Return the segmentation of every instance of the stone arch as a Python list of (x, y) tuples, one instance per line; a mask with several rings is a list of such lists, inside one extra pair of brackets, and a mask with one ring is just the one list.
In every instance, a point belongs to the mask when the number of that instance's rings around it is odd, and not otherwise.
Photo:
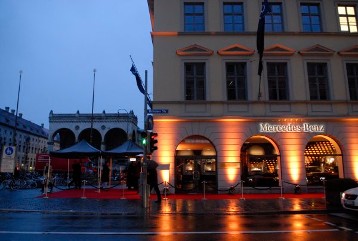
[(92, 131), (92, 142), (91, 139), (91, 128), (87, 128), (80, 132), (80, 133), (78, 137), (78, 141), (80, 141), (84, 139), (94, 147), (98, 149), (101, 149), (102, 137), (100, 133), (97, 129), (93, 128)]
[(57, 140), (55, 141), (59, 141), (60, 147), (60, 149), (63, 149), (72, 146), (76, 141), (76, 137), (74, 133), (71, 129), (67, 128), (63, 128), (56, 130), (52, 135), (52, 141)]
[(112, 128), (105, 134), (104, 139), (105, 148), (106, 150), (110, 150), (121, 145), (122, 144), (128, 139), (127, 137), (127, 133), (122, 129), (120, 128)]

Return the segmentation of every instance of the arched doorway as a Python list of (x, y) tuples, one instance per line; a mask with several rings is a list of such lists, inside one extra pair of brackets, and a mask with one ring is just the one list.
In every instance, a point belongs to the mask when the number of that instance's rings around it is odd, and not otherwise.
[(264, 136), (253, 136), (247, 139), (241, 149), (241, 180), (244, 181), (244, 186), (259, 187), (275, 187), (279, 186), (280, 174), (280, 158), (278, 149), (276, 145), (273, 141), (268, 138)]
[(176, 148), (175, 161), (175, 185), (177, 193), (200, 193), (204, 191), (204, 183), (205, 185), (205, 191), (209, 193), (217, 193), (217, 159), (215, 147), (213, 145), (207, 138), (200, 136), (191, 136), (184, 139)]
[(76, 139), (75, 135), (72, 130), (71, 130), (67, 128), (62, 128), (53, 133), (52, 138), (53, 141), (59, 141), (59, 149), (63, 149), (71, 146), (75, 144)]
[[(78, 137), (78, 141), (80, 141), (84, 139), (94, 147), (98, 149), (101, 149), (101, 144), (102, 138), (100, 132), (96, 129), (92, 129), (92, 131), (91, 132), (91, 128), (86, 128), (88, 129), (85, 129), (80, 133)], [(92, 138), (92, 142), (91, 140)]]
[(125, 142), (126, 140), (127, 142), (127, 134), (123, 129), (119, 128), (113, 128), (107, 132), (104, 138), (104, 142), (106, 147), (106, 150), (110, 150), (119, 146)]
[(321, 135), (317, 135), (312, 138), (307, 144), (304, 152), (306, 173), (307, 185), (314, 186), (320, 186), (324, 185), (324, 181), (330, 179), (335, 179), (343, 176), (343, 167), (342, 154), (341, 149), (335, 140), (327, 136)]

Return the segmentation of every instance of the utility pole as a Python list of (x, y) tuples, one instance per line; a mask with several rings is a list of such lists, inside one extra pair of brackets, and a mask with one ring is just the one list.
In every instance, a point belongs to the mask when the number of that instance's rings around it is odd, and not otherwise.
[[(147, 208), (149, 204), (149, 190), (147, 182), (147, 148), (145, 147), (143, 151), (143, 155), (142, 172), (141, 174), (142, 178), (141, 177), (142, 185), (142, 204), (144, 208)], [(144, 130), (146, 134), (148, 129), (147, 122), (147, 96), (148, 95), (147, 88), (147, 70), (145, 70), (145, 85), (144, 104)]]

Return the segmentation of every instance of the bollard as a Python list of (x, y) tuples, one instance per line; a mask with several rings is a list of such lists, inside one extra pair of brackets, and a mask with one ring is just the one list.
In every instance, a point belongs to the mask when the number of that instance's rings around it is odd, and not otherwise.
[(281, 194), (280, 199), (285, 199), (283, 196), (283, 183), (281, 183), (280, 192)]
[(167, 196), (167, 192), (169, 188), (167, 185), (167, 183), (165, 180), (164, 185), (164, 196), (163, 200), (168, 200)]
[(203, 196), (202, 200), (206, 200), (206, 190), (205, 189), (206, 185), (206, 181), (201, 182), (203, 183)]
[(144, 208), (148, 208), (149, 206), (150, 189), (150, 188), (148, 184), (144, 184), (143, 187), (144, 191), (143, 189), (143, 206)]
[(122, 195), (121, 199), (126, 199), (124, 196), (125, 183), (123, 179), (123, 181), (121, 181), (122, 186), (121, 184), (122, 188)]
[(44, 184), (44, 188), (45, 196), (42, 198), (48, 198), (48, 187), (49, 181), (48, 183), (48, 178), (47, 178), (45, 183)]
[(244, 196), (243, 195), (244, 188), (243, 187), (244, 181), (241, 181), (241, 198), (239, 199), (244, 200), (245, 200)]
[(85, 188), (86, 183), (86, 180), (83, 180), (83, 191), (81, 199), (86, 199), (85, 193), (86, 187)]

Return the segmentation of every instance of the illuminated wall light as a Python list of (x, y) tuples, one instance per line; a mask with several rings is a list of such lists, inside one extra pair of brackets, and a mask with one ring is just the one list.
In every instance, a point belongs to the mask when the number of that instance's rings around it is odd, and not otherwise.
[(234, 181), (236, 181), (239, 174), (239, 169), (234, 167), (231, 167), (226, 170), (226, 175), (227, 179), (231, 184)]
[(223, 173), (221, 177), (228, 185), (233, 185), (239, 179), (240, 175), (240, 148), (242, 144), (238, 135), (232, 131), (233, 128), (237, 128), (236, 122), (244, 120), (242, 119), (219, 119), (218, 122), (231, 122), (229, 123), (220, 125), (220, 131), (221, 135), (220, 136), (222, 148), (226, 148), (223, 150), (218, 150), (220, 157), (220, 162), (225, 163), (225, 168), (223, 169)]
[(291, 181), (295, 181), (293, 182), (298, 183), (301, 172), (300, 169), (300, 161), (298, 157), (299, 156), (292, 156), (288, 158), (289, 162), (288, 161), (289, 169), (289, 174), (291, 178)]
[(165, 182), (169, 183), (170, 181), (170, 173), (169, 169), (167, 170), (161, 170), (160, 172), (160, 176), (162, 181)]
[[(282, 180), (285, 181), (296, 183), (300, 183), (300, 179), (302, 174), (302, 170), (304, 169), (304, 160), (301, 160), (304, 150), (300, 152), (302, 144), (301, 143), (302, 138), (300, 138), (300, 135), (295, 133), (289, 133), (289, 138), (286, 139), (282, 137), (283, 143), (282, 145), (286, 147), (285, 154), (281, 160), (285, 163), (281, 163), (281, 167), (283, 165), (284, 169), (283, 172), (286, 172), (290, 180)], [(282, 177), (283, 179), (286, 177)]]
[[(175, 142), (177, 133), (173, 132), (176, 128), (176, 122), (180, 122), (180, 119), (166, 119), (154, 118), (155, 125), (154, 123), (155, 128), (158, 133), (158, 150), (153, 153), (153, 157), (158, 163), (162, 167), (170, 164), (167, 163), (173, 163), (174, 159), (175, 151), (175, 147), (178, 143)], [(158, 170), (158, 176), (159, 182), (168, 181), (166, 182), (174, 181), (174, 163), (170, 167), (173, 171), (167, 170)]]

